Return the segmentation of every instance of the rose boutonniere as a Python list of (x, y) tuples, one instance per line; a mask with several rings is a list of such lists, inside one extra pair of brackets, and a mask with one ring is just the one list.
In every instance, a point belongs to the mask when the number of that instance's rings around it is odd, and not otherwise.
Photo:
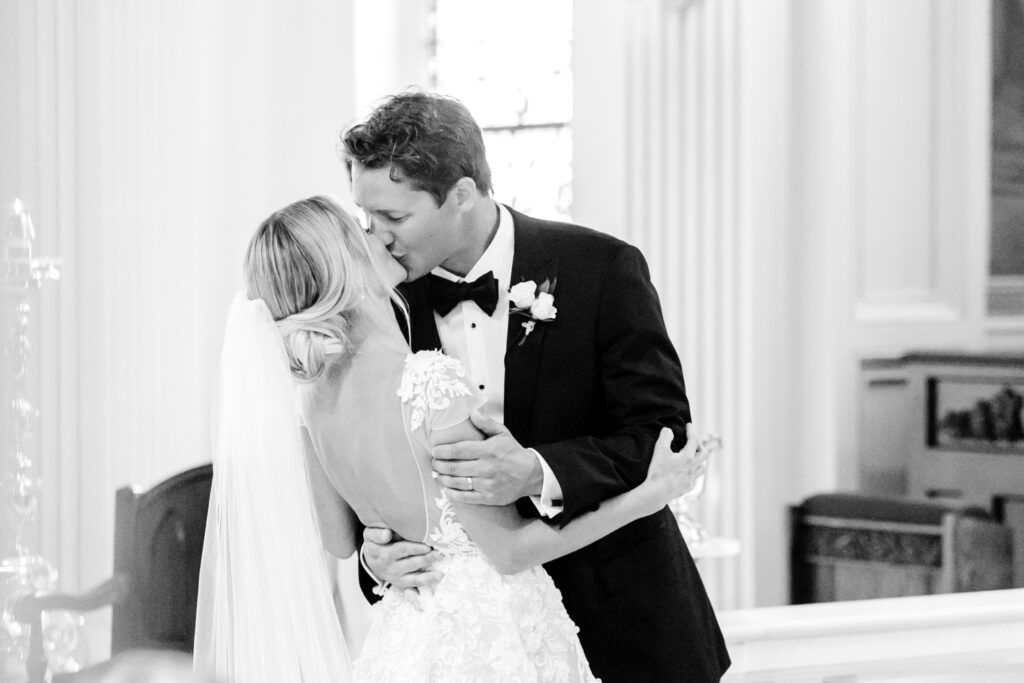
[(553, 294), (556, 280), (550, 281), (546, 279), (539, 286), (532, 280), (520, 282), (509, 289), (509, 315), (521, 315), (527, 319), (522, 322), (522, 330), (518, 337), (517, 345), (522, 345), (533, 330), (538, 322), (548, 322), (554, 320), (558, 311), (554, 304), (554, 298)]

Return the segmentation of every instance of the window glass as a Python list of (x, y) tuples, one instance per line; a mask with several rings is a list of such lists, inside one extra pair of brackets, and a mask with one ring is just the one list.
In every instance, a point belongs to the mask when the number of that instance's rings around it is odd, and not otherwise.
[(430, 15), (433, 38), (433, 51), (430, 68), (433, 89), (458, 98), (468, 107), (482, 128), (493, 180), (495, 198), (522, 211), (541, 218), (570, 219), (572, 200), (572, 81), (571, 58), (572, 36), (572, 0), (518, 0), (506, 2), (467, 0), (435, 0)]

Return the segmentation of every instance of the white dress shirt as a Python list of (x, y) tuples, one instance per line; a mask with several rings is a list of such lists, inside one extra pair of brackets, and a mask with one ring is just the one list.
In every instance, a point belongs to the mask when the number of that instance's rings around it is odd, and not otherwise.
[[(504, 423), (505, 358), (509, 309), (509, 290), (513, 261), (515, 240), (513, 219), (507, 208), (498, 204), (499, 219), (496, 233), (480, 258), (465, 277), (460, 277), (440, 267), (433, 269), (432, 274), (454, 282), (473, 281), (491, 271), (498, 281), (498, 303), (493, 315), (488, 315), (473, 301), (461, 301), (444, 317), (435, 312), (435, 320), (444, 352), (460, 360), (471, 379), (488, 401), (480, 411), (488, 418)], [(540, 453), (529, 448), (536, 456), (544, 473), (541, 496), (531, 496), (540, 513), (550, 517), (562, 511), (562, 492), (558, 481)]]

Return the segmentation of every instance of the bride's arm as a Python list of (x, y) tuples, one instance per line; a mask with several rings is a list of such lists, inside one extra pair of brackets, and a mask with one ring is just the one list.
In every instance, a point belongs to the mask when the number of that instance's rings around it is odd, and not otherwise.
[(357, 547), (358, 519), (351, 508), (330, 482), (312, 446), (308, 433), (304, 428), (303, 433), (307, 469), (314, 506), (324, 548), (333, 555), (342, 559), (350, 557)]
[[(636, 488), (602, 502), (597, 510), (581, 515), (560, 529), (539, 519), (523, 519), (513, 505), (500, 507), (487, 505), (454, 504), (459, 520), (471, 538), (500, 572), (510, 574), (547, 562), (585, 547), (625, 524), (658, 511), (670, 500), (686, 492), (705, 467), (706, 457), (696, 451), (699, 440), (691, 425), (687, 425), (687, 446), (677, 454), (671, 451), (672, 432), (667, 429), (663, 429), (655, 448), (647, 479)], [(432, 446), (482, 437), (468, 420), (450, 428), (433, 432), (430, 438)]]

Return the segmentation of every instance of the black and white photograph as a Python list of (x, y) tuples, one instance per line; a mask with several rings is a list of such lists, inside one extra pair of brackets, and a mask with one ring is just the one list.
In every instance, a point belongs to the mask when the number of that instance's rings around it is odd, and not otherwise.
[(4, 683), (1011, 683), (1024, 675), (1024, 0), (0, 0), (0, 680)]

